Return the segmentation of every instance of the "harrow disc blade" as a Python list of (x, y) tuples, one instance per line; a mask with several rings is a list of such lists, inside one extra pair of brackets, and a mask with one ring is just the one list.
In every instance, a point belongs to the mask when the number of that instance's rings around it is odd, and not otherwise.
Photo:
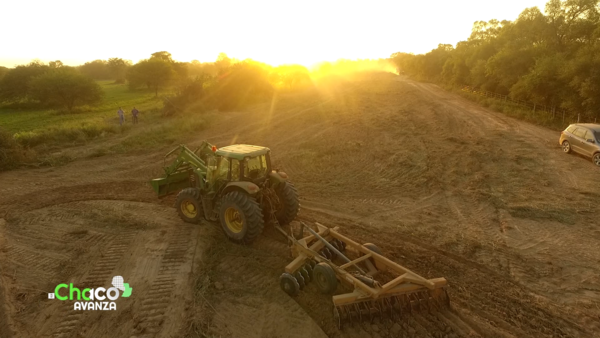
[(408, 294), (395, 295), (374, 300), (365, 300), (360, 302), (337, 306), (334, 307), (334, 317), (340, 328), (350, 322), (361, 322), (367, 320), (371, 321), (376, 317), (389, 317), (392, 321), (396, 321), (410, 315), (414, 312), (424, 313), (425, 312), (430, 313), (443, 310), (449, 308), (450, 304), (448, 295), (444, 287), (439, 289), (419, 291)]

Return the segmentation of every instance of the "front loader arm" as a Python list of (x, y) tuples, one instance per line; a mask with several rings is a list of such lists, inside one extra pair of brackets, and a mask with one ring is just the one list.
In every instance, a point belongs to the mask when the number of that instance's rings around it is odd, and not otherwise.
[(199, 169), (201, 172), (206, 173), (207, 169), (206, 164), (199, 156), (184, 145), (180, 145), (179, 147), (174, 149), (165, 156), (165, 163), (167, 157), (178, 150), (180, 151), (175, 161), (168, 166), (165, 166), (164, 169), (167, 176), (172, 174), (176, 172), (182, 165), (188, 164), (195, 169)]
[[(207, 142), (203, 142), (200, 148), (193, 151), (188, 148), (184, 145), (181, 145), (169, 152), (164, 159), (164, 165), (165, 177), (154, 179), (150, 181), (151, 185), (160, 198), (180, 190), (186, 187), (196, 187), (203, 188), (208, 168), (206, 162), (201, 158), (204, 154), (209, 155), (207, 149), (212, 149), (212, 145)], [(171, 163), (167, 165), (166, 161), (168, 156), (178, 152), (176, 159)]]

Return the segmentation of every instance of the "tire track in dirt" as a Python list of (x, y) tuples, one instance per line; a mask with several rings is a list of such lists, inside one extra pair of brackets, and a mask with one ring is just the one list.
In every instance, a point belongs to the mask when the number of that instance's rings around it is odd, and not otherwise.
[[(16, 332), (29, 332), (25, 336), (47, 337), (102, 336), (112, 336), (132, 330), (132, 320), (123, 327), (112, 331), (105, 329), (111, 321), (122, 321), (127, 318), (134, 304), (140, 304), (142, 317), (135, 316), (145, 331), (151, 332), (153, 327), (167, 321), (168, 333), (182, 329), (168, 319), (173, 316), (182, 316), (184, 301), (189, 293), (189, 276), (185, 269), (177, 269), (185, 266), (191, 270), (195, 235), (197, 227), (182, 224), (173, 209), (145, 203), (107, 200), (91, 200), (63, 203), (31, 211), (11, 220), (3, 226), (1, 235), (6, 236), (11, 244), (0, 251), (0, 256), (6, 257), (1, 263), (6, 277), (6, 267), (24, 267), (13, 276), (14, 284), (11, 288), (46, 291), (32, 300), (30, 290), (9, 301), (18, 305), (34, 325), (27, 327), (16, 326)], [(134, 288), (133, 298), (129, 299), (117, 299), (120, 316), (114, 311), (73, 311), (73, 301), (48, 300), (47, 292), (60, 282), (72, 282), (81, 290), (86, 287), (110, 287), (111, 276), (122, 275)], [(144, 293), (144, 282), (140, 277), (154, 280), (150, 292)], [(159, 298), (159, 306), (148, 306), (148, 299)], [(158, 260), (148, 259), (145, 252), (151, 252)], [(158, 241), (163, 236), (167, 241)]]
[(188, 255), (193, 242), (189, 240), (194, 231), (191, 225), (185, 225), (176, 229), (172, 234), (160, 263), (158, 273), (151, 286), (148, 293), (144, 294), (137, 317), (141, 319), (134, 327), (133, 335), (144, 334), (143, 337), (156, 337), (160, 332), (165, 318), (165, 314), (172, 305), (173, 299), (173, 295), (185, 287), (180, 276), (188, 275), (182, 268), (191, 264)]
[(68, 259), (68, 257), (64, 256), (62, 257), (50, 256), (33, 251), (25, 247), (13, 245), (10, 244), (6, 246), (5, 245), (7, 258), (23, 268), (31, 269), (41, 273), (40, 277), (46, 279), (50, 279), (60, 267), (60, 261)]
[(213, 283), (211, 293), (204, 296), (210, 304), (212, 317), (208, 334), (235, 337), (326, 337), (318, 326), (296, 302), (279, 288), (279, 278), (290, 255), (289, 249), (278, 232), (269, 227), (262, 236), (250, 246), (242, 246), (227, 241), (223, 234), (219, 233), (218, 247), (209, 258), (210, 266), (204, 268)]
[[(123, 258), (132, 241), (136, 234), (136, 231), (123, 231), (107, 247), (100, 260), (95, 264), (93, 269), (89, 272), (82, 283), (82, 287), (96, 288), (99, 285), (110, 285), (111, 278), (117, 265)], [(74, 312), (72, 302), (63, 302), (57, 311), (57, 315), (54, 318), (50, 334), (46, 333), (40, 335), (55, 338), (69, 338), (74, 336), (75, 330), (80, 329), (79, 325), (81, 320), (86, 314), (85, 312)], [(67, 315), (61, 321), (61, 317), (65, 316), (65, 312)]]

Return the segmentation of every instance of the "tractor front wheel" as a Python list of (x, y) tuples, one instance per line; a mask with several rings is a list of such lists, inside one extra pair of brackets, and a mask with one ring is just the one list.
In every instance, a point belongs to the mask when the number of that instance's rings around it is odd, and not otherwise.
[(298, 194), (296, 189), (291, 182), (287, 181), (281, 187), (277, 187), (276, 191), (281, 205), (276, 214), (277, 219), (280, 225), (286, 225), (295, 219), (299, 210), (299, 199)]
[(195, 188), (185, 188), (178, 194), (175, 205), (178, 213), (181, 219), (186, 222), (191, 223), (197, 223), (201, 219), (203, 215), (203, 211), (202, 206), (200, 200), (200, 191)]
[(234, 191), (228, 193), (221, 198), (219, 209), (219, 220), (227, 236), (233, 241), (241, 243), (249, 243), (256, 239), (262, 232), (264, 225), (262, 210), (258, 202), (246, 193), (239, 191)]

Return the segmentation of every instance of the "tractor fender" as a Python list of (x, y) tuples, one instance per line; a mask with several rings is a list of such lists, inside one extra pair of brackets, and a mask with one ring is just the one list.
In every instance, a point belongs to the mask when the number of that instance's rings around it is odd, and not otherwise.
[(280, 184), (284, 183), (288, 180), (288, 176), (285, 172), (279, 171), (272, 171), (269, 175), (270, 180), (271, 182), (271, 186), (274, 187), (278, 186)]
[(260, 191), (260, 188), (255, 184), (251, 182), (229, 182), (223, 190), (221, 195), (224, 195), (232, 191), (237, 190), (242, 190), (250, 195), (253, 195)]

